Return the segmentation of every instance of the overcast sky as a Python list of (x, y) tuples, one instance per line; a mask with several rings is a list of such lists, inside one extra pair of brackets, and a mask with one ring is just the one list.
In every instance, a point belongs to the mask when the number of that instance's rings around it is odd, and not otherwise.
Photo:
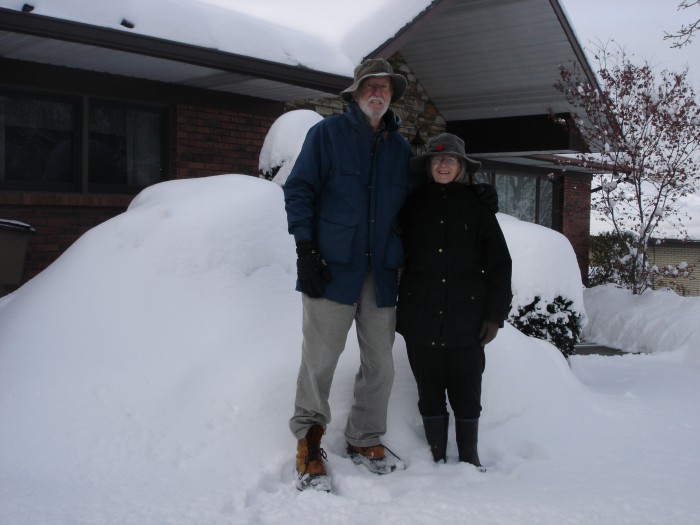
[[(558, 0), (564, 8), (582, 46), (588, 50), (595, 47), (597, 41), (607, 42), (610, 38), (614, 40), (628, 52), (643, 60), (647, 61), (658, 69), (682, 70), (685, 66), (689, 66), (689, 77), (696, 92), (700, 90), (700, 33), (692, 43), (680, 49), (671, 48), (671, 41), (663, 40), (664, 32), (675, 32), (681, 27), (700, 17), (700, 5), (684, 10), (678, 11), (679, 0)], [(591, 65), (596, 68), (595, 62), (591, 60)]]

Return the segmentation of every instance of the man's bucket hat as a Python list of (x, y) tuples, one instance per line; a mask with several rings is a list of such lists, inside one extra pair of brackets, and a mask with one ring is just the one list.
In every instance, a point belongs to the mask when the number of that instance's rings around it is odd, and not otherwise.
[(354, 68), (354, 81), (352, 85), (340, 93), (340, 98), (346, 102), (350, 102), (354, 93), (365, 79), (371, 77), (380, 77), (389, 76), (392, 86), (392, 93), (391, 104), (400, 99), (404, 93), (407, 85), (407, 80), (402, 75), (394, 73), (390, 64), (385, 59), (379, 58), (377, 59), (367, 59)]

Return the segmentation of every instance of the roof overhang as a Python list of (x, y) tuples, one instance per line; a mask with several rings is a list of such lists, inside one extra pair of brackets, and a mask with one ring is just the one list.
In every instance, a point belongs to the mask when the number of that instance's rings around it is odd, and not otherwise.
[(563, 94), (556, 89), (560, 68), (577, 62), (590, 82), (597, 85), (596, 78), (560, 5), (557, 0), (441, 0), (423, 13), (419, 19), (375, 51), (370, 56), (388, 57), (399, 51), (447, 122), (570, 112), (571, 108)]
[(0, 8), (0, 57), (159, 81), (280, 101), (304, 99), (336, 95), (351, 83), (351, 78), (347, 77), (186, 44), (77, 22)]

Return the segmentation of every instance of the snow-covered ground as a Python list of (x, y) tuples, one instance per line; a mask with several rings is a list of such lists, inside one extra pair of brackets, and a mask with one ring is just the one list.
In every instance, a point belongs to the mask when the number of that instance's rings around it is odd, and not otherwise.
[[(695, 525), (700, 514), (700, 458), (696, 451), (700, 427), (700, 341), (697, 325), (699, 300), (655, 292), (636, 298), (610, 288), (579, 291), (575, 277), (568, 279), (571, 252), (516, 221), (500, 217), (512, 248), (549, 254), (540, 264), (517, 264), (514, 280), (521, 298), (536, 290), (569, 292), (590, 318), (585, 334), (589, 340), (650, 354), (617, 357), (575, 356), (567, 363), (552, 345), (526, 337), (508, 325), (487, 349), (480, 456), (489, 469), (486, 475), (456, 461), (452, 442), (448, 465), (433, 465), (422, 435), (414, 386), (400, 336), (395, 345), (396, 372), (386, 443), (404, 459), (407, 470), (378, 478), (360, 470), (343, 457), (343, 428), (358, 360), (357, 342), (351, 336), (337, 371), (331, 401), (335, 417), (324, 440), (334, 494), (298, 493), (291, 484), (295, 441), (287, 429), (300, 353), (300, 297), (294, 290), (294, 245), (286, 230), (281, 188), (273, 183), (240, 175), (163, 183), (144, 191), (124, 214), (88, 232), (52, 266), (10, 296), (0, 299), (0, 525), (386, 524)], [(264, 4), (231, 12), (221, 9), (224, 1), (98, 2), (37, 0), (35, 13), (125, 30), (118, 23), (123, 17), (136, 24), (135, 32), (348, 75), (356, 63), (428, 3), (424, 0), (394, 0), (347, 9), (340, 24), (337, 10), (280, 1), (263, 16)], [(304, 20), (278, 27), (271, 40), (269, 26), (289, 20), (278, 6), (290, 5)], [(0, 0), (0, 6), (19, 10), (25, 2)]]
[[(293, 240), (287, 233), (280, 185), (252, 177), (230, 175), (162, 183), (143, 191), (125, 213), (89, 231), (55, 263), (16, 292), (0, 300), (0, 522), (4, 525), (154, 524), (436, 524), (695, 524), (700, 513), (700, 458), (698, 451), (700, 379), (697, 301), (655, 292), (634, 299), (615, 289), (586, 290), (582, 295), (590, 321), (585, 334), (591, 340), (651, 353), (618, 357), (574, 356), (569, 363), (549, 344), (526, 337), (508, 325), (487, 349), (480, 451), (487, 473), (456, 462), (455, 444), (450, 443), (448, 465), (434, 465), (425, 443), (416, 406), (415, 388), (400, 336), (395, 345), (396, 376), (385, 443), (402, 457), (408, 469), (380, 478), (361, 470), (344, 457), (343, 429), (358, 361), (357, 341), (351, 336), (338, 368), (331, 397), (334, 418), (323, 441), (333, 482), (333, 494), (298, 493), (292, 483), (295, 442), (288, 429), (300, 352), (300, 296), (294, 289), (295, 259)], [(526, 269), (522, 282), (558, 282), (571, 252), (555, 248), (546, 267)], [(525, 225), (500, 216), (509, 243), (520, 253)]]

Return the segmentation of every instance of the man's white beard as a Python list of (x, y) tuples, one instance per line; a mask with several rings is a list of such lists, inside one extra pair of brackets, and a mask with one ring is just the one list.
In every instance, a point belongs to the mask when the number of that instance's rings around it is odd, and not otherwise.
[(371, 104), (372, 98), (365, 101), (357, 103), (360, 108), (365, 115), (370, 121), (375, 120), (380, 120), (384, 115), (388, 109), (388, 105), (384, 105), (379, 109), (375, 109)]

